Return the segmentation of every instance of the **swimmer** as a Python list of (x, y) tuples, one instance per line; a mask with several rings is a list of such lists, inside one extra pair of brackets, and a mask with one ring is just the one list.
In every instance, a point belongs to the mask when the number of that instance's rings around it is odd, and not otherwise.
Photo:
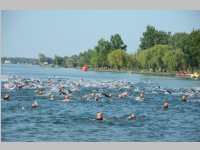
[(39, 106), (36, 100), (32, 105), (32, 108), (35, 108)]
[(165, 91), (169, 94), (171, 94), (173, 93), (169, 90), (167, 90)]
[(99, 96), (97, 94), (93, 93), (91, 94), (90, 95), (95, 99), (93, 100), (98, 101), (99, 100)]
[(136, 117), (136, 115), (132, 113), (128, 118), (129, 119), (135, 119)]
[(33, 91), (36, 93), (37, 93), (40, 91), (38, 90)]
[(163, 108), (167, 109), (168, 108), (169, 108), (168, 102), (165, 102)]
[(122, 94), (118, 94), (118, 98), (122, 98), (123, 97)]
[(50, 97), (51, 100), (54, 100), (55, 99), (55, 95), (53, 94), (51, 94)]
[(9, 100), (10, 96), (10, 94), (6, 93), (8, 94), (5, 94), (3, 99), (5, 100)]
[(45, 91), (43, 90), (36, 90), (35, 93), (39, 95), (45, 94)]
[(94, 98), (95, 101), (98, 101), (99, 99), (99, 97), (95, 95)]
[(183, 96), (182, 97), (182, 101), (185, 102), (186, 102), (187, 99), (185, 95)]
[(125, 97), (126, 96), (128, 96), (128, 92), (125, 92), (121, 94)]
[(119, 91), (123, 90), (122, 89), (122, 87), (118, 88)]
[(104, 120), (103, 117), (102, 113), (100, 112), (97, 113), (97, 118), (95, 119), (100, 120)]
[(144, 91), (142, 91), (140, 95), (140, 99), (144, 99)]
[(60, 96), (61, 94), (66, 95), (65, 88), (66, 87), (62, 86), (61, 87), (59, 90)]
[(128, 92), (123, 92), (125, 93), (118, 94), (119, 99), (120, 98), (123, 98), (127, 96), (128, 96)]
[(88, 95), (86, 95), (82, 96), (83, 101), (84, 100), (87, 100), (88, 99)]
[(103, 92), (101, 94), (107, 97), (112, 97), (112, 93), (107, 94)]
[(68, 95), (66, 95), (62, 101), (65, 102), (69, 102), (70, 100), (70, 96)]

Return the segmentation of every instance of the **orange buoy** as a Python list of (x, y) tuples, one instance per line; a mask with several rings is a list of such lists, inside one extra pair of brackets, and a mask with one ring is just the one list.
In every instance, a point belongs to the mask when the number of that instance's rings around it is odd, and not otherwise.
[(103, 120), (103, 116), (101, 112), (98, 112), (97, 115), (97, 120)]
[(165, 102), (163, 108), (169, 108), (169, 106), (167, 102)]
[(185, 102), (186, 102), (187, 99), (185, 95), (183, 96), (182, 97), (182, 101)]
[(83, 66), (82, 69), (83, 72), (86, 72), (88, 70), (87, 66)]
[(9, 94), (5, 94), (4, 96), (4, 100), (8, 100), (10, 97), (10, 95)]

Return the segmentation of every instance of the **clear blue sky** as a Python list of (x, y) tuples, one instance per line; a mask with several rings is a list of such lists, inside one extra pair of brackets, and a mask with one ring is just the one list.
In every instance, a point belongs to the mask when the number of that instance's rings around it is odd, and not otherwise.
[(159, 30), (169, 31), (173, 33), (178, 32), (190, 32), (194, 29), (200, 29), (200, 11), (184, 11), (142, 10), (40, 10), (33, 10), (31, 11), (27, 10), (21, 11), (8, 10), (6, 11), (2, 11), (2, 55), (8, 57), (22, 57), (37, 58), (39, 53), (43, 53), (47, 56), (52, 57), (56, 54), (60, 56), (70, 56), (73, 54), (78, 54), (82, 51), (94, 48), (100, 38), (103, 38), (109, 40), (111, 35), (116, 33), (120, 34), (125, 44), (127, 44), (127, 50), (129, 53), (133, 53), (138, 49), (141, 37), (147, 25), (152, 25)]

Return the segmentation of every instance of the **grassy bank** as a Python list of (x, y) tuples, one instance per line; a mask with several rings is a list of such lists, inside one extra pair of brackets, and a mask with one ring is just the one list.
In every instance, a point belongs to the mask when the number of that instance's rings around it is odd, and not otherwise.
[[(89, 68), (87, 69), (91, 71), (102, 72), (106, 72), (119, 73), (123, 73), (138, 74), (154, 75), (163, 76), (176, 76), (177, 73), (180, 73), (176, 71), (166, 72), (155, 71), (145, 70), (135, 70), (127, 69), (123, 68), (119, 70), (120, 69), (110, 68)], [(46, 65), (41, 67), (55, 67), (55, 68), (59, 67), (63, 67), (64, 66), (62, 66)], [(196, 70), (192, 71), (195, 72), (200, 73), (200, 70)], [(77, 67), (74, 69), (80, 69), (80, 70), (83, 68), (79, 67)], [(72, 68), (74, 67), (64, 67), (66, 68)], [(191, 72), (188, 72), (188, 74), (191, 74)], [(189, 76), (185, 77), (185, 78), (189, 78), (187, 77)]]
[(177, 72), (176, 71), (172, 72), (154, 72), (146, 70), (135, 70), (121, 69), (120, 70), (116, 69), (109, 69), (95, 68), (96, 69), (91, 69), (92, 71), (103, 72), (109, 72), (122, 73), (126, 73), (139, 74), (143, 74), (156, 75), (171, 76), (175, 76)]

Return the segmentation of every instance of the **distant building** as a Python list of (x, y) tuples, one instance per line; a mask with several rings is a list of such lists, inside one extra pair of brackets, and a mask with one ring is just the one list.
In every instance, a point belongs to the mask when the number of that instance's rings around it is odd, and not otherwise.
[(10, 64), (12, 63), (8, 60), (5, 60), (4, 63), (6, 64)]
[(44, 62), (43, 65), (48, 65), (48, 62)]

